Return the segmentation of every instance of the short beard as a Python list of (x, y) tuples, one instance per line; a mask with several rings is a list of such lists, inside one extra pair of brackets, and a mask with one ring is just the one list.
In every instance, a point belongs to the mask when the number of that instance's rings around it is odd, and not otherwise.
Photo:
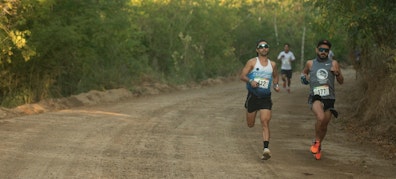
[(329, 59), (328, 58), (328, 56), (327, 56), (323, 58), (322, 59), (320, 55), (317, 55), (318, 58), (322, 61)]

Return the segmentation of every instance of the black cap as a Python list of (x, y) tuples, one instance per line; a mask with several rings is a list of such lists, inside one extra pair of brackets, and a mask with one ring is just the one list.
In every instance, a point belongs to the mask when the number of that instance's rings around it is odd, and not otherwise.
[(330, 41), (326, 40), (320, 40), (318, 43), (317, 47), (319, 47), (319, 46), (324, 44), (329, 46), (330, 49), (332, 45), (331, 45)]

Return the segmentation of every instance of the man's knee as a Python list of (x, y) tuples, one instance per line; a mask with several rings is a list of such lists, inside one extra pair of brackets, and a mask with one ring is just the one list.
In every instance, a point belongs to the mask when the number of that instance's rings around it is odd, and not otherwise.
[(317, 116), (317, 119), (320, 124), (321, 127), (322, 125), (322, 128), (327, 128), (328, 124), (329, 124), (330, 120), (326, 115), (319, 115), (321, 116)]

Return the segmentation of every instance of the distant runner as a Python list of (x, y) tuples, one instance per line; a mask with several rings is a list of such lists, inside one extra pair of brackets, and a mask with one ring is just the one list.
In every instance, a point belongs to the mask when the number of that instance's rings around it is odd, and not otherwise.
[(295, 57), (293, 53), (294, 52), (291, 52), (289, 48), (291, 46), (287, 43), (285, 44), (284, 45), (284, 51), (280, 52), (277, 58), (279, 61), (280, 59), (282, 63), (281, 68), (281, 75), (283, 83), (283, 88), (287, 88), (287, 90), (290, 94), (290, 87), (292, 75), (292, 61), (295, 61), (296, 58)]

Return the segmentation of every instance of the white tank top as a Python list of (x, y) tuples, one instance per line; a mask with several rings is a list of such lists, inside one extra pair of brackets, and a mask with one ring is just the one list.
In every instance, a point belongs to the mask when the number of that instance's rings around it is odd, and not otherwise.
[(263, 97), (270, 96), (271, 94), (271, 85), (273, 80), (272, 76), (273, 70), (271, 63), (271, 62), (268, 58), (268, 62), (266, 66), (263, 66), (260, 62), (259, 58), (257, 56), (256, 58), (256, 62), (254, 67), (251, 72), (247, 75), (249, 79), (253, 79), (255, 81), (259, 84), (259, 87), (255, 88), (251, 87), (250, 83), (247, 83), (247, 89), (254, 94), (259, 97)]

